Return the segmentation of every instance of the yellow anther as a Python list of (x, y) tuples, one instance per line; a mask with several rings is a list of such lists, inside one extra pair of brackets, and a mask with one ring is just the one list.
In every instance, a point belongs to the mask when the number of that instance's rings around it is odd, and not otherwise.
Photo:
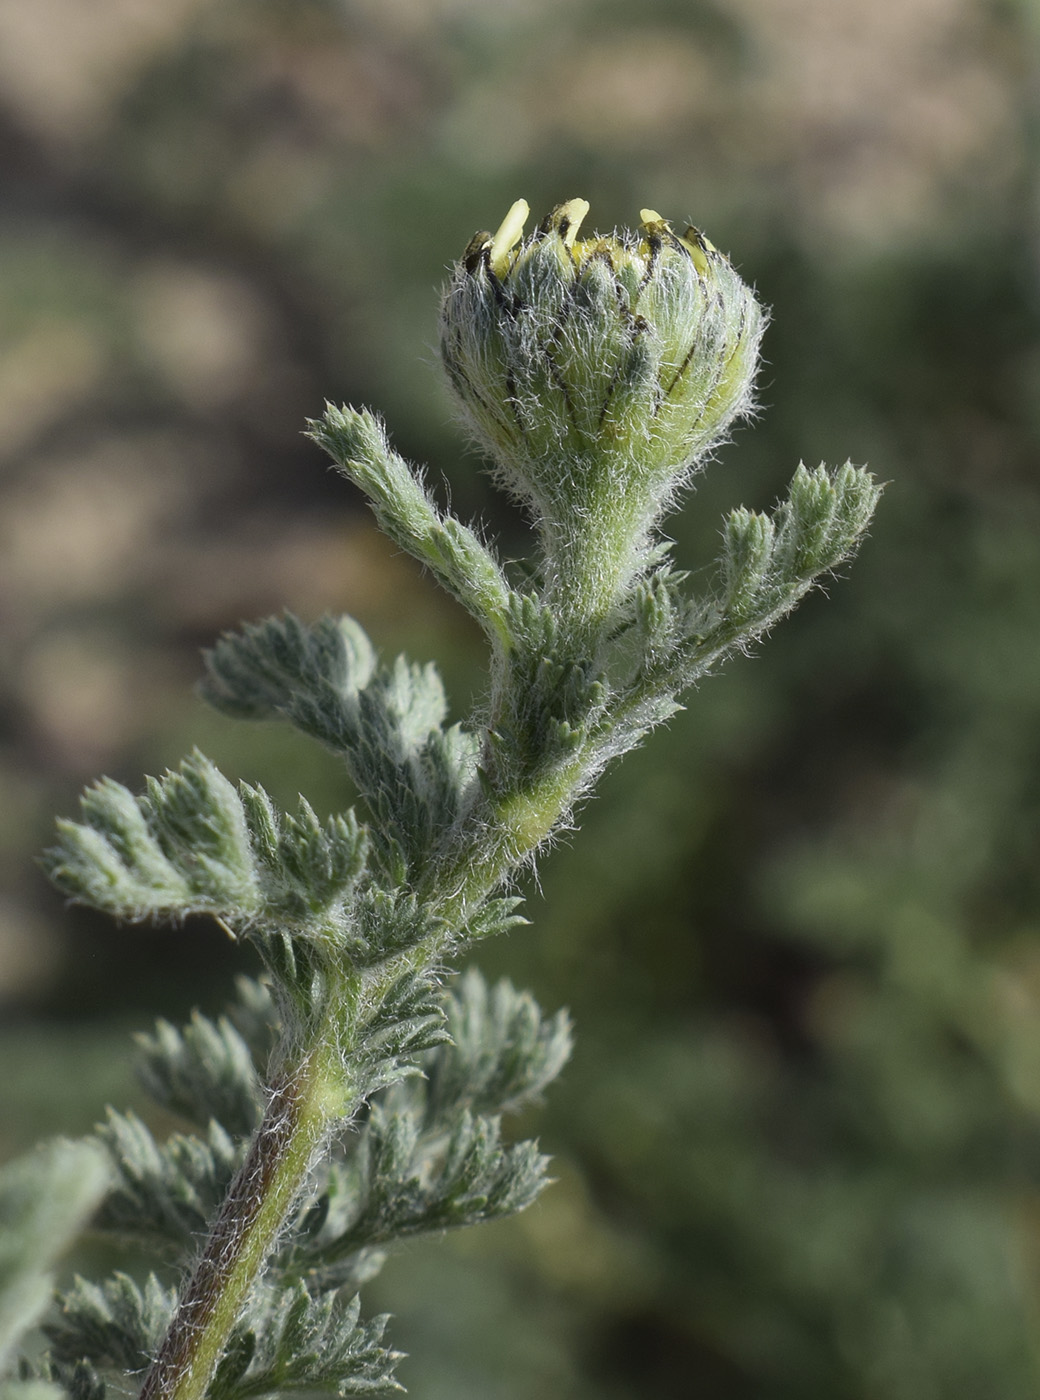
[(581, 199), (573, 199), (563, 204), (555, 211), (554, 222), (564, 229), (563, 240), (567, 247), (573, 247), (580, 225), (590, 210), (590, 205), (588, 201)]
[(690, 253), (697, 270), (702, 276), (706, 274), (708, 267), (708, 259), (707, 254), (718, 252), (715, 247), (696, 227), (689, 226), (680, 240)]
[(499, 276), (506, 270), (506, 259), (509, 253), (522, 237), (526, 221), (530, 212), (528, 203), (520, 198), (511, 207), (492, 239), (489, 253), (492, 270)]

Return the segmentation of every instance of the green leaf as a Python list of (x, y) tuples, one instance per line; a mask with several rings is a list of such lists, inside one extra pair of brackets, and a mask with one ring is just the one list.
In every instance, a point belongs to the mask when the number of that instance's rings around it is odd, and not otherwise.
[(117, 1181), (99, 1211), (97, 1226), (121, 1237), (143, 1240), (160, 1247), (170, 1244), (183, 1251), (192, 1249), (200, 1233), (208, 1229), (245, 1155), (247, 1143), (232, 1138), (217, 1121), (211, 1122), (204, 1137), (174, 1134), (160, 1145), (143, 1122), (134, 1113), (123, 1114), (109, 1108), (107, 1121), (97, 1129), (99, 1138), (111, 1155)]
[(339, 1290), (313, 1298), (302, 1281), (285, 1286), (267, 1283), (254, 1291), (243, 1319), (237, 1325), (209, 1390), (209, 1400), (244, 1400), (249, 1397), (296, 1391), (326, 1392), (341, 1396), (401, 1390), (392, 1373), (402, 1355), (381, 1346), (388, 1318), (382, 1315), (362, 1323), (359, 1298)]
[(432, 1119), (465, 1106), (479, 1113), (512, 1113), (536, 1098), (557, 1077), (570, 1056), (573, 1046), (571, 1023), (565, 1010), (545, 1018), (530, 993), (517, 991), (506, 978), (489, 987), (477, 969), (470, 969), (458, 979), (445, 1001), (449, 1042), (432, 1053), (426, 1064), (429, 1103), (428, 1116)]
[(499, 1118), (462, 1112), (446, 1135), (423, 1134), (421, 1108), (395, 1105), (393, 1101), (373, 1106), (355, 1160), (349, 1168), (355, 1206), (349, 1224), (337, 1238), (319, 1241), (308, 1255), (317, 1269), (367, 1246), (479, 1223), (515, 1213), (531, 1203), (547, 1183), (548, 1160), (531, 1141), (503, 1147)]
[(723, 584), (722, 610), (729, 617), (738, 620), (752, 617), (772, 566), (776, 532), (771, 517), (741, 508), (731, 513), (725, 522), (722, 564)]
[(372, 1247), (400, 1238), (488, 1220), (524, 1209), (546, 1184), (547, 1161), (531, 1142), (502, 1147), (499, 1114), (524, 1107), (559, 1073), (571, 1050), (570, 1026), (565, 1013), (543, 1018), (533, 999), (503, 980), (490, 989), (474, 969), (444, 999), (451, 1039), (428, 1053), (423, 1062), (425, 1077), (399, 1081), (373, 1105), (347, 1156), (331, 1163), (309, 1230), (298, 1230), (290, 1254), (292, 1267), (330, 1288), (382, 1264), (381, 1255), (371, 1260)]
[(515, 912), (523, 902), (523, 897), (507, 896), (500, 898), (487, 900), (465, 923), (461, 935), (464, 942), (474, 942), (506, 932), (513, 928), (529, 924), (527, 918)]
[(419, 1059), (423, 1053), (445, 1042), (448, 1037), (443, 1004), (438, 986), (431, 975), (404, 972), (383, 992), (373, 1015), (365, 1026), (359, 1043), (355, 1062), (359, 1084), (365, 1097), (405, 1076), (419, 1072)]
[[(443, 727), (448, 708), (442, 683), (434, 666), (420, 666), (398, 657), (391, 667), (381, 668), (357, 698), (356, 710), (340, 732), (328, 732), (325, 741), (346, 751), (352, 776), (373, 811), (375, 831), (399, 845), (409, 866), (419, 869), (436, 847), (440, 835), (458, 819), (476, 774), (477, 738), (457, 726)], [(307, 715), (315, 728), (320, 721), (314, 697), (302, 697), (292, 710), (293, 716)]]
[(369, 496), (379, 525), (391, 539), (429, 569), (445, 589), (456, 598), (497, 641), (505, 640), (504, 619), (507, 607), (509, 588), (497, 558), (470, 527), (438, 510), (417, 471), (389, 446), (383, 426), (372, 414), (328, 405), (323, 421), (310, 421), (310, 437), (327, 451), (343, 473)]
[(49, 1271), (55, 1260), (71, 1243), (102, 1198), (111, 1176), (105, 1155), (95, 1144), (58, 1141), (0, 1168), (0, 1375), (9, 1363), (13, 1350), (25, 1332), (36, 1323), (51, 1297), (52, 1282)]
[(117, 1273), (99, 1285), (77, 1277), (72, 1288), (59, 1297), (60, 1313), (57, 1321), (44, 1329), (51, 1343), (51, 1355), (61, 1368), (84, 1360), (99, 1368), (133, 1372), (143, 1371), (155, 1354), (172, 1317), (176, 1304), (176, 1291), (164, 1289), (153, 1274), (148, 1275), (143, 1291), (128, 1275)]
[[(634, 746), (650, 728), (668, 719), (679, 707), (675, 698), (732, 653), (750, 646), (794, 607), (820, 577), (832, 571), (856, 552), (882, 491), (870, 473), (847, 464), (833, 472), (822, 466), (810, 471), (800, 464), (786, 498), (769, 517), (739, 509), (726, 519), (714, 593), (702, 599), (687, 599), (676, 611), (671, 645), (653, 649), (628, 685), (619, 689), (602, 714), (594, 739), (600, 767)], [(645, 614), (653, 610), (653, 604), (645, 597), (639, 605)]]
[(159, 1019), (152, 1034), (135, 1036), (139, 1052), (138, 1073), (148, 1093), (164, 1108), (203, 1127), (215, 1119), (232, 1137), (250, 1134), (259, 1123), (263, 1109), (262, 1088), (250, 1045), (225, 1016), (214, 1022), (195, 1011), (188, 1025), (179, 1029)]
[(512, 594), (510, 600), (510, 641), (494, 700), (495, 722), (487, 775), (499, 793), (516, 790), (571, 760), (603, 713), (610, 692), (600, 659), (589, 655), (586, 645), (576, 649), (550, 608), (533, 595)]
[(44, 856), (49, 877), (66, 895), (126, 919), (181, 919), (193, 913), (209, 913), (247, 935), (272, 923), (296, 936), (335, 941), (351, 891), (364, 868), (367, 837), (350, 813), (321, 824), (302, 798), (299, 817), (280, 815), (260, 788), (234, 787), (207, 758), (197, 752), (162, 779), (149, 779), (145, 793), (136, 798), (120, 784), (106, 778), (83, 794), (81, 822), (59, 821), (60, 843)]
[(213, 649), (205, 653), (206, 677), (199, 687), (204, 698), (223, 712), (241, 718), (270, 719), (279, 717), (300, 689), (322, 692), (341, 699), (354, 694), (369, 681), (376, 665), (376, 655), (363, 629), (350, 617), (324, 617), (308, 627), (289, 613), (225, 634)]
[(399, 656), (392, 665), (376, 667), (366, 640), (363, 664), (354, 662), (361, 645), (352, 643), (351, 620), (323, 618), (308, 628), (289, 615), (227, 635), (207, 658), (209, 674), (203, 693), (224, 711), (256, 718), (282, 717), (344, 759), (352, 779), (370, 807), (384, 869), (400, 875), (429, 857), (438, 836), (458, 819), (476, 775), (476, 738), (457, 726), (445, 727), (447, 704), (439, 674), (432, 665), (419, 666)]
[(443, 922), (422, 906), (413, 893), (399, 889), (390, 892), (373, 885), (363, 893), (356, 903), (353, 923), (346, 948), (357, 967), (373, 966), (426, 940), (433, 940), (443, 932)]
[(787, 496), (770, 517), (737, 510), (727, 520), (722, 563), (721, 617), (731, 629), (744, 629), (745, 640), (758, 635), (793, 607), (817, 578), (833, 570), (855, 551), (880, 497), (880, 488), (869, 473), (848, 463), (833, 473), (823, 465), (811, 471), (800, 465), (794, 476)]
[(265, 923), (288, 924), (295, 932), (306, 935), (311, 925), (318, 924), (333, 910), (342, 904), (365, 870), (369, 833), (358, 824), (353, 812), (332, 815), (323, 824), (303, 797), (299, 798), (299, 815), (279, 813), (262, 788), (241, 784), (239, 792), (255, 856), (260, 866), (259, 883)]

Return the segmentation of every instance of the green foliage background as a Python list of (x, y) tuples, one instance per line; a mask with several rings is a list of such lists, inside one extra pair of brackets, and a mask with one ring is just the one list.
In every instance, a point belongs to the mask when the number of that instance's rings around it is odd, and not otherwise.
[(607, 0), (166, 0), (40, 0), (0, 5), (0, 800), (0, 1157), (47, 1131), (87, 1129), (104, 1101), (133, 1099), (124, 1029), (222, 1003), (242, 956), (205, 920), (173, 932), (113, 928), (51, 895), (32, 863), (81, 785), (103, 771), (134, 786), (197, 743), (232, 777), (260, 781), (289, 806), (301, 787), (322, 813), (346, 801), (343, 776), (302, 740), (221, 720), (192, 698), (198, 650), (225, 627), (281, 609), (354, 612), (384, 649), (442, 661), (459, 714), (481, 685), (482, 645), (467, 621), (386, 542), (300, 430), (328, 396), (384, 412), (400, 450), (443, 474), (454, 501), (523, 552), (525, 526), (491, 489), (453, 427), (434, 361), (436, 290), (448, 261), (522, 194), (538, 210), (580, 194), (600, 227), (633, 222), (644, 205), (704, 227), (773, 308), (759, 423), (724, 452), (675, 526), (682, 563), (710, 560), (724, 508), (771, 505), (799, 459), (868, 462), (889, 485), (873, 535), (850, 574), (800, 610), (753, 660), (735, 663), (607, 781), (577, 836), (543, 861), (529, 928), (482, 949), (482, 964), (574, 1012), (579, 1050), (535, 1121), (560, 1180), (526, 1216), (408, 1252), (388, 1270), (370, 1304), (399, 1314), (394, 1340), (414, 1355), (400, 1374), (419, 1400), (633, 1397), (779, 1400), (1035, 1396), (1040, 1380), (1040, 886), (1040, 554), (1036, 12), (1029, 0), (886, 0), (860, 8), (819, 0), (650, 0), (636, 10)]

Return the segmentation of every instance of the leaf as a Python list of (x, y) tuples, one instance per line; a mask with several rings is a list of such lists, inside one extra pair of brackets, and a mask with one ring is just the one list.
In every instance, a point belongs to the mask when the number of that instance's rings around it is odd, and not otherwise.
[(795, 605), (816, 579), (837, 567), (854, 552), (870, 520), (880, 495), (880, 488), (869, 473), (846, 464), (833, 473), (823, 466), (810, 471), (800, 464), (791, 483), (788, 496), (769, 517), (741, 509), (732, 513), (726, 523), (720, 572), (722, 580), (717, 618), (707, 630), (709, 646), (712, 631), (732, 633), (731, 644), (739, 644), (759, 635)]
[(402, 1355), (381, 1346), (388, 1318), (380, 1315), (366, 1322), (360, 1321), (360, 1299), (338, 1290), (313, 1298), (302, 1281), (285, 1286), (266, 1284), (255, 1290), (242, 1320), (237, 1324), (209, 1391), (209, 1400), (230, 1400), (289, 1391), (323, 1391), (342, 1396), (401, 1390), (392, 1373)]
[(424, 941), (431, 941), (443, 933), (443, 921), (422, 907), (413, 893), (402, 890), (388, 891), (372, 885), (358, 900), (346, 946), (352, 960), (357, 967), (373, 966)]
[(433, 1051), (427, 1062), (428, 1115), (433, 1118), (465, 1106), (477, 1112), (512, 1113), (535, 1098), (557, 1077), (573, 1051), (572, 1025), (565, 1010), (545, 1018), (530, 993), (517, 991), (506, 978), (489, 987), (477, 969), (470, 969), (457, 980), (444, 1002), (450, 1042)]
[(259, 1123), (263, 1109), (262, 1088), (250, 1045), (225, 1016), (213, 1021), (195, 1012), (187, 1026), (179, 1029), (160, 1019), (151, 1035), (141, 1034), (135, 1037), (139, 1052), (138, 1073), (147, 1091), (158, 1104), (202, 1127), (215, 1119), (232, 1137), (250, 1134)]
[(352, 1171), (356, 1205), (352, 1220), (337, 1238), (321, 1238), (305, 1255), (316, 1269), (365, 1247), (484, 1222), (512, 1214), (529, 1206), (546, 1184), (548, 1160), (531, 1141), (502, 1146), (499, 1118), (462, 1112), (447, 1135), (422, 1134), (422, 1112), (375, 1104), (364, 1131)]
[(296, 1232), (291, 1265), (330, 1288), (358, 1275), (373, 1247), (401, 1238), (489, 1220), (524, 1209), (547, 1183), (547, 1159), (529, 1142), (503, 1148), (500, 1138), (500, 1112), (520, 1108), (534, 1097), (559, 1073), (572, 1048), (567, 1014), (544, 1018), (532, 998), (503, 980), (490, 989), (477, 971), (471, 970), (444, 999), (450, 1040), (430, 1051), (422, 1062), (427, 1076), (398, 1081), (374, 1103), (357, 1136), (347, 1140), (347, 1157), (330, 1164), (313, 1230)]
[(448, 1040), (444, 1009), (438, 988), (431, 976), (404, 971), (382, 994), (374, 1014), (365, 1026), (357, 1048), (356, 1071), (361, 1093), (366, 1098), (402, 1077), (419, 1072), (418, 1062), (421, 1054)]
[(324, 617), (309, 627), (287, 612), (283, 617), (247, 625), (240, 631), (225, 634), (213, 649), (205, 653), (206, 677), (199, 687), (204, 698), (215, 707), (235, 717), (255, 719), (278, 718), (300, 689), (346, 698), (368, 683), (376, 664), (375, 652), (362, 628), (350, 617)]
[(727, 517), (713, 595), (685, 600), (677, 610), (672, 646), (647, 654), (646, 662), (616, 694), (599, 719), (593, 741), (597, 757), (590, 762), (590, 772), (634, 747), (648, 730), (668, 719), (679, 707), (675, 698), (735, 651), (746, 649), (796, 606), (819, 578), (831, 572), (856, 551), (877, 504), (881, 489), (869, 473), (848, 463), (833, 472), (822, 466), (810, 471), (800, 464), (786, 497), (768, 517), (741, 508)]
[(439, 582), (480, 622), (494, 639), (502, 642), (508, 635), (504, 622), (508, 601), (508, 585), (495, 554), (472, 529), (450, 515), (438, 511), (418, 472), (390, 447), (382, 424), (371, 414), (327, 404), (323, 421), (310, 421), (310, 437), (328, 452), (343, 473), (370, 497), (378, 523), (387, 535), (432, 572)]
[(133, 1372), (143, 1371), (155, 1354), (172, 1317), (176, 1304), (176, 1291), (164, 1289), (153, 1274), (148, 1275), (143, 1291), (128, 1275), (117, 1273), (99, 1285), (77, 1277), (71, 1289), (59, 1296), (60, 1313), (57, 1321), (44, 1329), (51, 1343), (51, 1355), (60, 1367), (86, 1360), (97, 1368)]
[(119, 1236), (145, 1240), (159, 1246), (171, 1244), (182, 1250), (191, 1250), (214, 1217), (246, 1152), (246, 1142), (233, 1140), (218, 1122), (212, 1121), (204, 1137), (174, 1134), (160, 1145), (143, 1122), (134, 1113), (121, 1114), (109, 1108), (107, 1121), (98, 1128), (98, 1137), (111, 1154), (116, 1183), (101, 1207), (96, 1225)]
[(493, 775), (498, 791), (508, 791), (533, 781), (537, 776), (572, 761), (591, 727), (597, 722), (610, 693), (599, 658), (590, 655), (587, 641), (576, 644), (562, 630), (550, 607), (532, 595), (512, 594), (510, 602), (510, 644), (504, 659), (505, 674), (498, 684), (502, 703), (496, 712), (492, 754)]
[(126, 919), (182, 919), (190, 913), (209, 913), (247, 934), (272, 923), (301, 937), (332, 940), (350, 892), (363, 870), (367, 838), (350, 813), (321, 824), (302, 798), (299, 817), (280, 815), (260, 788), (234, 787), (207, 758), (197, 752), (161, 779), (149, 779), (145, 793), (136, 798), (120, 784), (106, 778), (83, 794), (81, 822), (59, 821), (60, 844), (44, 856), (49, 877), (66, 895)]
[(49, 1271), (55, 1260), (71, 1243), (100, 1201), (111, 1177), (105, 1154), (94, 1144), (57, 1141), (0, 1168), (0, 1375), (11, 1360), (12, 1351), (26, 1331), (35, 1324), (50, 1299), (52, 1282)]
[(399, 657), (389, 666), (376, 666), (369, 643), (357, 641), (358, 631), (350, 619), (321, 619), (310, 628), (288, 615), (225, 636), (207, 659), (210, 674), (203, 692), (219, 708), (252, 718), (283, 718), (339, 755), (370, 808), (384, 869), (394, 873), (399, 859), (414, 867), (429, 855), (439, 834), (457, 820), (476, 775), (476, 737), (455, 726), (445, 727), (447, 704), (440, 678), (434, 665), (421, 666)]

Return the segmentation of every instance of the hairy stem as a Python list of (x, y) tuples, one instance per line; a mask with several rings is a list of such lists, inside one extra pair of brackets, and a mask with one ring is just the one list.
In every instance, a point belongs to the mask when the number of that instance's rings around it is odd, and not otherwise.
[(448, 923), (461, 922), (547, 838), (570, 805), (586, 771), (583, 758), (537, 781), (519, 792), (499, 799), (470, 819), (473, 830), (464, 832), (433, 870), (431, 880), (418, 891)]
[(246, 1298), (272, 1249), (310, 1171), (325, 1144), (334, 1120), (343, 1117), (342, 1071), (327, 1042), (310, 1047), (271, 1084), (266, 1114), (252, 1141), (247, 1158), (233, 1182), (171, 1324), (140, 1392), (141, 1400), (203, 1400)]

